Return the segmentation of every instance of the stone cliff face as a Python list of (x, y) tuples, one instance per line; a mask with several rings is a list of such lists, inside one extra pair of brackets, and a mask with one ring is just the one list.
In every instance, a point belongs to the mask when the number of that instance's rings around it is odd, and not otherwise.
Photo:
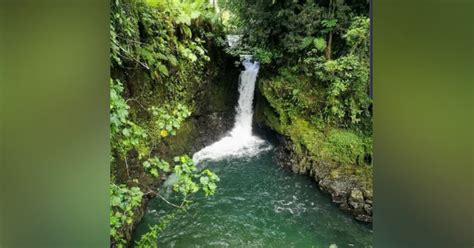
[(166, 156), (170, 157), (183, 154), (187, 154), (191, 156), (195, 152), (217, 140), (228, 132), (232, 128), (235, 115), (235, 109), (238, 99), (238, 84), (240, 69), (233, 64), (238, 58), (228, 56), (223, 59), (222, 64), (218, 65), (219, 69), (215, 78), (204, 83), (197, 88), (193, 97), (194, 109), (191, 117), (186, 120), (178, 130), (176, 136), (171, 137), (162, 144), (159, 150)]

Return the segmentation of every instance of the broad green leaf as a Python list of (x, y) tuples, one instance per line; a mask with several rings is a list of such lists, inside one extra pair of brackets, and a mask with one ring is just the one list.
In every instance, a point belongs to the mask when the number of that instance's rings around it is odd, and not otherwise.
[(160, 174), (158, 174), (158, 169), (157, 168), (153, 168), (150, 170), (150, 174), (156, 177)]
[(327, 46), (326, 41), (322, 38), (315, 38), (313, 43), (314, 43), (315, 48), (319, 51), (323, 51), (326, 47)]
[(209, 178), (207, 176), (204, 176), (200, 177), (200, 180), (201, 184), (206, 185), (209, 183)]
[(166, 66), (162, 64), (159, 63), (157, 66), (159, 71), (161, 71), (159, 72), (167, 76), (169, 75), (168, 72), (168, 70)]
[(211, 182), (211, 183), (208, 184), (208, 186), (211, 190), (215, 190), (217, 188), (216, 184)]
[(313, 41), (314, 37), (305, 37), (304, 39), (303, 37), (302, 48), (305, 48), (309, 46)]

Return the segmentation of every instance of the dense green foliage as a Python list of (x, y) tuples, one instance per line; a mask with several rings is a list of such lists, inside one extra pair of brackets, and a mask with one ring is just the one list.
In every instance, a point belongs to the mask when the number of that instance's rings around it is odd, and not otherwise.
[(135, 208), (141, 205), (143, 194), (139, 187), (133, 187), (129, 188), (125, 185), (121, 185), (111, 184), (110, 189), (110, 204), (111, 208), (110, 215), (110, 233), (112, 240), (118, 244), (123, 244), (126, 242), (120, 232), (124, 225), (128, 225), (132, 224), (134, 213)]
[(219, 33), (218, 25), (214, 25), (215, 19), (211, 11), (207, 9), (206, 1), (190, 1), (144, 0), (111, 0), (111, 60), (113, 69), (127, 69), (138, 66), (147, 71), (152, 80), (151, 84), (139, 85), (143, 95), (148, 93), (160, 84), (168, 89), (162, 91), (169, 99), (180, 100), (189, 93), (186, 88), (190, 81), (199, 81), (195, 72), (201, 72), (209, 58), (204, 44)]
[[(129, 0), (111, 0), (110, 37), (111, 48), (110, 113), (111, 165), (110, 208), (111, 242), (112, 247), (126, 247), (129, 237), (126, 232), (131, 229), (146, 195), (159, 195), (159, 189), (154, 182), (162, 180), (166, 174), (173, 172), (178, 177), (173, 189), (183, 196), (182, 204), (172, 205), (183, 209), (190, 202), (189, 196), (202, 190), (206, 196), (214, 194), (219, 178), (209, 170), (199, 171), (187, 155), (177, 156), (173, 162), (160, 157), (160, 151), (156, 148), (169, 137), (174, 136), (185, 120), (191, 115), (194, 104), (191, 99), (195, 85), (202, 81), (210, 59), (206, 44), (222, 44), (220, 26), (213, 10), (209, 8), (206, 1)], [(162, 227), (155, 226), (137, 243), (137, 247), (156, 247), (157, 232), (166, 226), (170, 216), (163, 218)], [(132, 75), (141, 75), (140, 79)]]
[[(182, 202), (177, 204), (166, 202), (176, 207), (178, 211), (184, 211), (194, 193), (201, 191), (207, 196), (215, 193), (219, 177), (209, 170), (198, 170), (191, 158), (185, 154), (167, 160), (158, 148), (177, 132), (196, 108), (193, 98), (202, 82), (212, 77), (214, 72), (208, 66), (212, 61), (212, 48), (224, 46), (224, 32), (242, 34), (241, 46), (227, 52), (235, 54), (242, 52), (252, 53), (263, 65), (258, 88), (268, 103), (260, 110), (267, 125), (294, 141), (297, 150), (306, 150), (312, 158), (351, 166), (372, 164), (372, 101), (369, 95), (369, 33), (368, 2), (364, 0), (285, 1), (281, 0), (233, 0), (219, 1), (221, 12), (209, 5), (207, 0), (111, 0), (110, 33), (111, 52), (110, 111), (111, 166), (110, 207), (111, 241), (113, 247), (126, 247), (130, 238), (126, 235), (138, 217), (137, 213), (147, 196), (159, 195), (159, 182), (172, 172), (178, 177), (172, 189), (182, 196)], [(155, 247), (158, 235), (170, 222), (174, 215), (162, 216), (160, 225), (155, 226), (136, 243), (136, 247)]]
[[(273, 128), (279, 132), (290, 137), (293, 141), (311, 147), (317, 142), (318, 146), (314, 151), (330, 160), (342, 163), (359, 164), (371, 163), (372, 107), (372, 100), (369, 95), (369, 53), (370, 37), (369, 4), (366, 0), (283, 1), (275, 0), (239, 1), (226, 1), (222, 5), (239, 18), (233, 31), (242, 35), (246, 50), (251, 51), (264, 65), (259, 87), (269, 106), (264, 111), (266, 121)], [(302, 122), (309, 124), (302, 129)], [(313, 137), (299, 137), (306, 132), (303, 136)]]

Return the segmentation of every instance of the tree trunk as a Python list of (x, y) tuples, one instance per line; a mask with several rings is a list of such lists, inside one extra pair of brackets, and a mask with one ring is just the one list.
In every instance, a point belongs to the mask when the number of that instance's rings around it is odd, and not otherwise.
[(326, 49), (325, 54), (326, 59), (329, 60), (331, 59), (331, 53), (332, 41), (333, 31), (330, 31), (327, 45)]
[[(332, 47), (332, 41), (333, 31), (331, 27), (331, 32), (330, 30), (329, 35), (327, 45), (325, 52), (325, 56), (327, 60), (329, 60), (331, 59)], [(334, 0), (330, 0), (329, 3), (328, 10), (329, 8), (328, 18), (334, 18), (335, 11), (336, 7), (336, 3), (334, 3)]]

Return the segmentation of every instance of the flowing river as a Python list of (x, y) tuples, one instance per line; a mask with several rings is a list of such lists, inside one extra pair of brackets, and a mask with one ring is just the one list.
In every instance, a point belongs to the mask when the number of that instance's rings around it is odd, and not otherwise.
[[(307, 176), (294, 174), (286, 169), (279, 167), (274, 159), (273, 145), (265, 139), (252, 135), (252, 104), (256, 79), (259, 67), (259, 63), (246, 60), (242, 63), (246, 69), (240, 74), (239, 99), (234, 127), (227, 136), (194, 154), (193, 158), (199, 166), (211, 169), (221, 178), (216, 194), (206, 198), (202, 193), (195, 196), (187, 212), (178, 212), (165, 229), (158, 235), (158, 247), (332, 247), (372, 247), (372, 229), (354, 220), (331, 203), (330, 197), (320, 192), (315, 182)], [(149, 227), (159, 223), (163, 216), (173, 213), (177, 210), (158, 197), (149, 202), (145, 215), (135, 232), (136, 239), (148, 231)], [(165, 196), (171, 201), (180, 202), (173, 193)]]

